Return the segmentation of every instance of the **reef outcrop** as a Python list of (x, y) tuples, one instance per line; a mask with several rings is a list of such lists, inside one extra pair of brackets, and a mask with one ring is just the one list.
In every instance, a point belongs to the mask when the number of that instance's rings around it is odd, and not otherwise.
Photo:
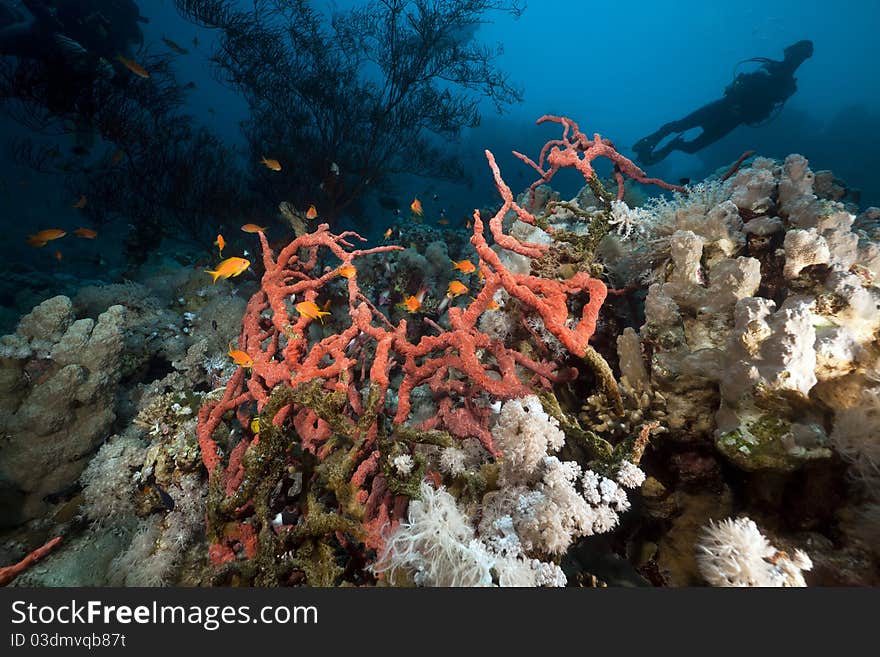
[(119, 381), (124, 343), (123, 337), (124, 307), (112, 306), (95, 318), (75, 319), (70, 298), (58, 296), (43, 302), (22, 318), (15, 333), (0, 338), (0, 431), (3, 437), (0, 481), (5, 499), (3, 524), (12, 525), (43, 513), (46, 496), (60, 492), (75, 482), (100, 444), (106, 439), (115, 418), (116, 385)]

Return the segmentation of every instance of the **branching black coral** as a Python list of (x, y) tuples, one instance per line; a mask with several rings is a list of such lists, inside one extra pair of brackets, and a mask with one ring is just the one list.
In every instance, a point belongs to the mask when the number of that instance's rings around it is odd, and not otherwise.
[(472, 38), (487, 12), (500, 11), (518, 15), (521, 10), (515, 2), (480, 0), (388, 0), (369, 2), (354, 10), (334, 13), (329, 23), (305, 0), (257, 0), (245, 10), (230, 0), (175, 0), (179, 12), (194, 23), (221, 31), (220, 45), (212, 57), (218, 79), (242, 94), (252, 114), (243, 126), (254, 162), (267, 155), (282, 162), (282, 173), (259, 169), (255, 183), (274, 202), (283, 197), (300, 206), (313, 202), (316, 188), (324, 191), (317, 204), (322, 217), (331, 220), (371, 189), (376, 189), (390, 173), (403, 172), (450, 178), (461, 174), (456, 161), (439, 149), (437, 136), (452, 138), (463, 128), (478, 125), (480, 98), (487, 97), (498, 109), (520, 100), (522, 95), (493, 64), (500, 49), (489, 49)]

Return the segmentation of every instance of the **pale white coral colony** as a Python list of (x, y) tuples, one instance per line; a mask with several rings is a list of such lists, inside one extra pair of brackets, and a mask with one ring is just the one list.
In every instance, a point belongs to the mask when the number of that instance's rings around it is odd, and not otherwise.
[(697, 546), (697, 561), (700, 572), (710, 585), (722, 587), (802, 587), (806, 586), (802, 571), (812, 569), (812, 561), (802, 550), (795, 550), (792, 556), (776, 549), (760, 531), (754, 521), (746, 517), (733, 519), (729, 518), (716, 523), (712, 522), (704, 528), (703, 534)]
[[(477, 520), (458, 507), (455, 499), (443, 489), (436, 490), (425, 482), (421, 488), (421, 499), (410, 503), (407, 519), (389, 535), (374, 571), (397, 581), (405, 572), (415, 584), (429, 586), (562, 586), (567, 582), (564, 573), (548, 557), (562, 555), (577, 538), (607, 531), (617, 525), (619, 514), (630, 507), (623, 486), (636, 487), (644, 480), (644, 472), (628, 461), (620, 465), (618, 482), (581, 468), (577, 463), (552, 456), (565, 442), (557, 421), (544, 411), (538, 398), (534, 395), (505, 402), (491, 433), (503, 457), (500, 462), (499, 489), (484, 495)], [(443, 450), (440, 465), (452, 472), (462, 467), (460, 449)]]

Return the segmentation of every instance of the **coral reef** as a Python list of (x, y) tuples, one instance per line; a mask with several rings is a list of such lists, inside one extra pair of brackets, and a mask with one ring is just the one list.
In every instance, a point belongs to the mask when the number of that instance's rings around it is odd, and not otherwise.
[(120, 379), (124, 340), (124, 308), (114, 305), (95, 318), (75, 319), (70, 298), (58, 296), (44, 302), (22, 318), (15, 334), (0, 337), (0, 393), (0, 430), (4, 438), (0, 477), (4, 497), (17, 498), (17, 517), (2, 519), (5, 526), (40, 516), (45, 510), (44, 498), (74, 484), (94, 451), (107, 437), (115, 419), (116, 385)]
[[(80, 586), (119, 583), (153, 585), (200, 581), (206, 550), (204, 546), (204, 503), (206, 490), (195, 431), (196, 415), (204, 395), (224, 384), (235, 368), (225, 353), (229, 340), (237, 333), (244, 300), (210, 284), (200, 272), (163, 265), (146, 273), (138, 282), (82, 287), (72, 301), (63, 296), (48, 300), (23, 317), (16, 333), (2, 338), (4, 402), (10, 410), (3, 420), (8, 443), (2, 445), (3, 489), (4, 524), (14, 529), (3, 546), (13, 559), (36, 547), (50, 529), (65, 536), (64, 544), (36, 566), (16, 579), (16, 585)], [(149, 551), (139, 551), (133, 539), (150, 529), (156, 534)], [(79, 371), (73, 385), (66, 379), (55, 387), (60, 372)], [(61, 422), (63, 429), (41, 436), (43, 424)], [(150, 568), (116, 568), (127, 559)]]
[[(426, 317), (411, 341), (406, 318), (393, 325), (359, 288), (360, 259), (402, 250), (396, 245), (354, 250), (355, 233), (331, 234), (327, 225), (295, 238), (276, 255), (261, 232), (263, 275), (260, 289), (249, 301), (238, 346), (253, 362), (233, 375), (220, 402), (208, 402), (199, 412), (199, 445), (212, 482), (209, 509), (212, 562), (224, 566), (226, 575), (270, 582), (304, 573), (310, 584), (344, 575), (340, 567), (326, 564), (326, 550), (357, 548), (349, 538), (336, 548), (320, 540), (330, 532), (346, 532), (369, 548), (382, 548), (381, 529), (398, 523), (428, 467), (418, 454), (425, 444), (451, 448), (455, 440), (477, 438), (488, 456), (505, 456), (489, 427), (495, 405), (578, 377), (577, 368), (561, 364), (563, 354), (579, 359), (605, 390), (618, 412), (623, 410), (614, 376), (605, 360), (590, 346), (607, 286), (584, 269), (560, 278), (510, 270), (498, 253), (508, 252), (527, 259), (543, 257), (550, 245), (528, 242), (503, 232), (509, 213), (525, 225), (536, 225), (536, 218), (515, 200), (490, 151), (485, 153), (504, 203), (487, 222), (495, 244), (488, 244), (480, 211), (474, 212), (471, 242), (477, 254), (481, 288), (470, 304), (444, 306), (445, 326)], [(613, 526), (627, 502), (613, 481), (551, 457), (522, 473), (528, 481), (501, 480), (511, 491), (493, 502), (528, 534), (524, 549), (558, 555), (578, 536)], [(563, 139), (550, 142), (545, 149), (549, 170), (540, 172), (544, 183), (563, 167), (575, 167), (596, 190), (600, 187), (589, 163), (600, 155), (614, 161), (619, 182), (625, 174), (649, 183), (641, 170), (617, 153), (608, 141), (586, 139), (569, 119), (557, 119), (564, 127)], [(530, 330), (531, 347), (512, 348), (503, 338), (503, 329), (490, 336), (480, 331), (480, 319), (502, 290), (521, 314), (540, 322), (540, 331)], [(342, 269), (350, 271), (343, 289), (349, 321), (332, 331), (315, 329), (314, 313), (302, 309), (333, 293), (332, 283)], [(444, 249), (428, 245), (423, 255), (413, 250), (399, 254), (404, 269), (430, 271), (429, 260), (444, 261)], [(544, 512), (513, 517), (506, 501), (529, 491)], [(271, 490), (286, 489), (294, 472), (304, 484), (275, 515)], [(537, 544), (538, 524), (557, 513), (558, 535)], [(225, 418), (232, 413), (243, 434), (230, 439)], [(341, 264), (320, 270), (317, 265), (326, 252)], [(267, 564), (278, 553), (291, 554), (290, 560)], [(543, 357), (550, 343), (557, 356), (556, 363)], [(324, 491), (332, 491), (335, 504), (328, 508)], [(304, 490), (311, 469), (315, 491)], [(291, 526), (284, 515), (308, 519)], [(416, 398), (424, 407), (413, 413)], [(292, 303), (300, 315), (291, 319)]]
[[(876, 338), (880, 323), (880, 290), (875, 286), (879, 247), (851, 230), (855, 217), (839, 204), (817, 198), (812, 189), (813, 176), (803, 157), (792, 154), (781, 166), (760, 157), (722, 186), (724, 200), (710, 208), (684, 197), (654, 206), (649, 228), (655, 235), (666, 235), (669, 257), (654, 270), (645, 306), (645, 322), (639, 333), (648, 361), (651, 388), (665, 399), (670, 437), (690, 442), (709, 435), (727, 458), (745, 470), (793, 470), (812, 460), (828, 458), (835, 443), (855, 462), (869, 463), (876, 441), (854, 436), (846, 417), (867, 411), (880, 374)], [(646, 370), (629, 358), (620, 360), (623, 375), (643, 382)]]
[[(295, 238), (270, 242), (264, 231), (246, 238), (259, 241), (253, 276), (213, 284), (200, 270), (156, 257), (135, 281), (91, 286), (42, 302), (0, 341), (0, 475), (4, 576), (18, 585), (291, 585), (558, 586), (645, 585), (791, 586), (877, 582), (876, 530), (880, 492), (880, 251), (876, 207), (857, 214), (831, 172), (813, 175), (805, 158), (792, 154), (781, 163), (747, 154), (705, 182), (680, 186), (653, 179), (597, 135), (588, 138), (570, 118), (545, 116), (563, 130), (534, 160), (516, 153), (539, 177), (517, 196), (505, 181), (493, 153), (485, 152), (501, 204), (474, 212), (467, 231), (412, 222), (388, 230), (383, 245), (359, 249), (360, 234), (311, 225), (288, 203), (278, 208)], [(549, 186), (562, 168), (578, 171), (585, 185), (568, 201)], [(615, 195), (594, 171), (598, 157), (610, 161)], [(659, 186), (667, 195), (646, 200), (640, 185)]]

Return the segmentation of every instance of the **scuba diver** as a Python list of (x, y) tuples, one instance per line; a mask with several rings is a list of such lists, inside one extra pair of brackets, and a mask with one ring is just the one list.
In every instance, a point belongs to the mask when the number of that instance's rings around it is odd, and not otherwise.
[[(654, 133), (638, 141), (633, 147), (639, 161), (647, 165), (656, 164), (675, 150), (687, 153), (694, 153), (725, 136), (741, 124), (755, 126), (761, 123), (779, 111), (787, 100), (796, 90), (795, 70), (813, 54), (813, 43), (809, 40), (802, 40), (784, 49), (784, 57), (781, 61), (764, 58), (754, 58), (743, 61), (761, 62), (761, 67), (756, 71), (739, 74), (725, 90), (723, 97), (700, 108), (683, 118), (666, 124)], [(691, 140), (685, 140), (682, 133), (694, 128), (701, 128), (702, 132)], [(679, 133), (661, 148), (657, 148), (663, 139), (674, 133)]]

